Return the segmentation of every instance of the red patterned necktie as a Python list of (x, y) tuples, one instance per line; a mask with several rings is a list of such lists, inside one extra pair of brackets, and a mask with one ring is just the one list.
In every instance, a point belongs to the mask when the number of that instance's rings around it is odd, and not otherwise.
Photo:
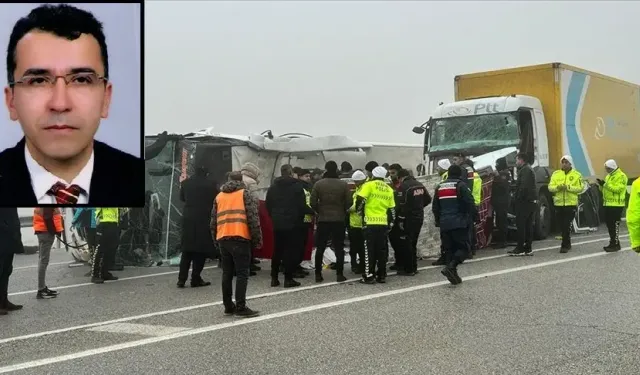
[(48, 193), (54, 195), (56, 199), (57, 204), (61, 204), (70, 205), (76, 204), (78, 200), (80, 195), (84, 190), (77, 185), (71, 185), (67, 187), (64, 183), (58, 182), (52, 186)]

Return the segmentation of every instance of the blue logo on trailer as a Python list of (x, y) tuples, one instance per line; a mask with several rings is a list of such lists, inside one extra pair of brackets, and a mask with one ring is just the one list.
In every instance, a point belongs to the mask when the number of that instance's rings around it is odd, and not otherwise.
[(577, 118), (579, 115), (578, 110), (581, 96), (586, 80), (586, 75), (578, 72), (572, 72), (568, 90), (566, 106), (565, 120), (566, 126), (566, 133), (570, 156), (572, 156), (574, 163), (573, 167), (584, 175), (589, 175), (590, 173), (586, 157), (586, 153), (582, 146), (576, 125)]

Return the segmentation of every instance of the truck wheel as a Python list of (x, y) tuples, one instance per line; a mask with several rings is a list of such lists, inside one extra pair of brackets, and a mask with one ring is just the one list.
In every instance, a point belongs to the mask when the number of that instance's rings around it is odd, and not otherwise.
[(541, 194), (538, 201), (538, 210), (537, 214), (534, 219), (534, 240), (541, 240), (546, 239), (549, 235), (551, 231), (551, 210), (547, 196), (543, 194)]

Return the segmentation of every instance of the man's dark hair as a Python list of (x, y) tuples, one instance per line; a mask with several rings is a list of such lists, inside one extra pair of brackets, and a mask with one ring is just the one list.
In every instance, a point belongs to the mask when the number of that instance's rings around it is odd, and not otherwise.
[(389, 169), (389, 165), (388, 163), (384, 163), (383, 162), (382, 167), (388, 170)]
[(331, 172), (336, 172), (338, 171), (338, 167), (336, 162), (334, 161), (327, 161), (325, 165), (325, 170)]
[(400, 179), (401, 178), (412, 176), (411, 175), (410, 171), (406, 169), (400, 168), (398, 171), (397, 175)]
[(516, 158), (522, 160), (527, 163), (529, 163), (529, 156), (524, 152), (519, 152), (516, 156)]
[(308, 169), (300, 168), (299, 167), (297, 172), (294, 172), (299, 176), (303, 176), (309, 174), (311, 174), (311, 171)]
[(365, 166), (365, 170), (369, 172), (372, 172), (374, 168), (378, 167), (380, 165), (375, 161), (368, 161)]
[(507, 161), (505, 157), (501, 157), (496, 160), (496, 168), (499, 172), (500, 171), (508, 169), (508, 166)]
[(462, 175), (463, 172), (461, 167), (457, 165), (453, 164), (455, 165), (451, 165), (448, 170), (448, 178), (451, 179), (457, 178), (459, 179)]
[(387, 168), (390, 172), (390, 170), (395, 170), (399, 172), (402, 168), (403, 169), (401, 165), (397, 163), (393, 163)]
[(465, 159), (466, 157), (466, 155), (462, 152), (458, 152), (453, 155), (456, 157), (457, 157)]
[(293, 169), (291, 165), (287, 164), (281, 166), (280, 170), (281, 176), (286, 177), (291, 177), (293, 173)]
[(343, 173), (352, 171), (353, 169), (352, 165), (348, 162), (347, 161), (343, 161), (340, 168)]
[(88, 34), (94, 37), (100, 46), (105, 78), (109, 78), (108, 53), (105, 35), (104, 35), (102, 23), (95, 18), (92, 13), (66, 4), (45, 4), (33, 9), (27, 16), (18, 20), (14, 26), (8, 43), (6, 61), (8, 82), (11, 83), (15, 81), (14, 73), (17, 66), (17, 61), (16, 48), (19, 41), (28, 33), (35, 30), (51, 33), (59, 37), (65, 38), (71, 41), (75, 40), (83, 34)]
[(228, 179), (231, 181), (241, 181), (243, 180), (242, 175), (243, 174), (239, 171), (233, 171), (229, 173)]
[(292, 169), (294, 174), (300, 175), (302, 170), (302, 168), (297, 166), (296, 167), (292, 167), (294, 168)]

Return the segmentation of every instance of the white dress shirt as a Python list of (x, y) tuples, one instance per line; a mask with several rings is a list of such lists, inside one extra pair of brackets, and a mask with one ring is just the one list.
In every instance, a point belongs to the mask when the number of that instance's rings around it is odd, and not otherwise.
[(25, 145), (25, 157), (26, 163), (31, 179), (32, 188), (39, 204), (57, 204), (55, 196), (47, 193), (53, 185), (59, 182), (65, 183), (66, 187), (76, 184), (85, 191), (80, 194), (77, 204), (88, 204), (90, 189), (90, 184), (94, 166), (94, 154), (93, 151), (87, 163), (73, 181), (68, 182), (52, 174), (35, 161)]

